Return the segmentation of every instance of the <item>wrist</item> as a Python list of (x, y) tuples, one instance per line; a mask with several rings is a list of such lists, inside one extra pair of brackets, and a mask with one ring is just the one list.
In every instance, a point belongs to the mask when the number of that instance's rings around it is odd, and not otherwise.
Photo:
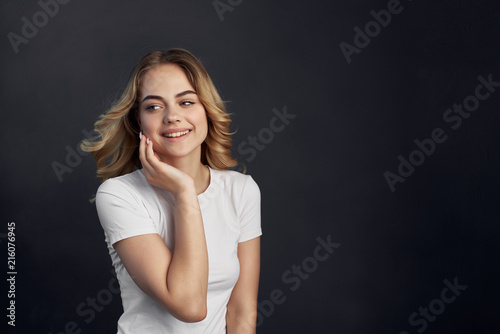
[(197, 199), (197, 196), (194, 185), (190, 186), (187, 186), (183, 187), (173, 194), (174, 198), (177, 202), (182, 202), (187, 201), (189, 202), (193, 200), (193, 199)]

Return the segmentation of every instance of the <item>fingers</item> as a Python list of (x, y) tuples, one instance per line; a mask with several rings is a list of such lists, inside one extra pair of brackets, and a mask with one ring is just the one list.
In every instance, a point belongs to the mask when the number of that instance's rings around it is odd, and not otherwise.
[(158, 164), (160, 161), (158, 154), (154, 151), (153, 147), (153, 143), (148, 137), (146, 140), (146, 158), (149, 163), (152, 167), (156, 169), (158, 166)]
[(169, 191), (173, 193), (177, 193), (188, 188), (193, 187), (194, 191), (194, 183), (191, 177), (183, 172), (165, 162), (162, 162), (158, 153), (154, 151), (153, 141), (147, 137), (143, 132), (139, 144), (139, 156), (147, 182), (152, 185)]
[(153, 142), (143, 133), (140, 140), (139, 153), (139, 157), (144, 167), (154, 170), (158, 169), (158, 165), (161, 161), (161, 160), (157, 152), (154, 151)]
[[(140, 139), (139, 150), (139, 158), (141, 162), (143, 167), (147, 170), (154, 170), (154, 168), (151, 164), (148, 158), (147, 150), (149, 145), (146, 143), (149, 141), (146, 135), (142, 134), (142, 138)], [(152, 147), (152, 142), (151, 145)]]

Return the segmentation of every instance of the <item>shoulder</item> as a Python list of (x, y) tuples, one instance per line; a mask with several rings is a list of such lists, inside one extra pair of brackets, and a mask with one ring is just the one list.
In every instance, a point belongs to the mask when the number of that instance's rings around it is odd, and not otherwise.
[(99, 203), (106, 204), (110, 204), (110, 201), (115, 202), (113, 201), (119, 200), (131, 203), (141, 202), (143, 197), (151, 192), (151, 187), (147, 182), (142, 170), (138, 170), (122, 176), (111, 178), (103, 182), (99, 187), (96, 193), (96, 203), (99, 207)]
[(138, 191), (142, 188), (144, 188), (147, 184), (144, 174), (142, 170), (137, 170), (128, 174), (108, 179), (101, 184), (98, 189), (96, 193), (111, 193), (120, 192), (125, 190), (134, 191)]
[(212, 169), (212, 176), (214, 177), (214, 181), (225, 188), (239, 189), (258, 188), (257, 182), (253, 179), (251, 175), (243, 174), (239, 172), (230, 170), (218, 170)]
[(241, 173), (236, 171), (228, 170), (212, 170), (213, 181), (228, 195), (237, 203), (243, 204), (249, 201), (260, 201), (260, 189), (257, 183), (251, 175)]

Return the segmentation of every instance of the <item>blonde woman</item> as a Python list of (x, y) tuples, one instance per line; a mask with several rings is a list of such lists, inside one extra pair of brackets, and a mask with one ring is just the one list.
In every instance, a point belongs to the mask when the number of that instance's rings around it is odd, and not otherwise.
[(185, 333), (255, 333), (260, 262), (260, 191), (252, 177), (227, 169), (237, 164), (230, 154), (231, 140), (229, 129), (230, 118), (218, 93), (202, 64), (188, 50), (172, 49), (166, 52), (155, 51), (145, 56), (136, 66), (121, 97), (94, 125), (99, 137), (94, 140), (84, 140), (81, 148), (92, 153), (98, 166), (97, 176), (104, 181), (96, 193), (96, 206), (111, 258), (119, 280), (124, 311), (118, 322), (118, 334)]

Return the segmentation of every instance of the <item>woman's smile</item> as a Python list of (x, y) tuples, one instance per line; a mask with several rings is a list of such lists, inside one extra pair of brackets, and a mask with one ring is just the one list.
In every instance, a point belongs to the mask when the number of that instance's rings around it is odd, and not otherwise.
[(161, 136), (168, 142), (176, 142), (185, 140), (188, 137), (192, 130), (188, 129), (171, 129), (162, 133)]

